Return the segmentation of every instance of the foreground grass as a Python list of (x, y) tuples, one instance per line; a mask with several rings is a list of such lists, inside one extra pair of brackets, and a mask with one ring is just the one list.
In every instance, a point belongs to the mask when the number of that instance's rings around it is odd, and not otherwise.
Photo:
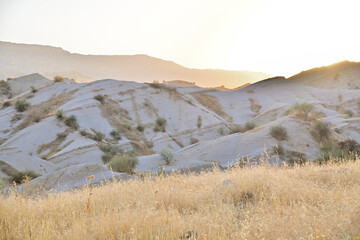
[(360, 236), (360, 160), (337, 165), (309, 166), (290, 168), (270, 168), (262, 166), (249, 169), (237, 168), (227, 172), (216, 171), (197, 175), (173, 175), (166, 177), (148, 178), (114, 183), (95, 188), (86, 188), (81, 190), (42, 197), (11, 196), (7, 198), (0, 197), (0, 239), (178, 239), (189, 230), (196, 230), (200, 239), (353, 239)]

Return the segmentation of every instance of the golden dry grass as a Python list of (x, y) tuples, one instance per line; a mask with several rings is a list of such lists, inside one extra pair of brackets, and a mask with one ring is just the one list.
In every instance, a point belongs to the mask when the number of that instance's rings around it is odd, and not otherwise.
[[(334, 165), (318, 166), (314, 165), (294, 168), (272, 168), (263, 166), (246, 169), (236, 168), (226, 172), (216, 171), (209, 173), (182, 175), (173, 175), (166, 177), (146, 177), (142, 179), (118, 182), (95, 188), (90, 188), (38, 198), (12, 195), (7, 198), (0, 197), (0, 239), (178, 239), (189, 230), (196, 230), (200, 239), (353, 239), (360, 234), (360, 162), (360, 161)], [(230, 183), (221, 185), (225, 179), (231, 179)]]

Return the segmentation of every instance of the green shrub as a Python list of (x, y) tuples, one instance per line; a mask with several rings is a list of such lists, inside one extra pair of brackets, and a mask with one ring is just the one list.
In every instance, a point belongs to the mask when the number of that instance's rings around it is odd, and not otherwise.
[(16, 182), (17, 184), (21, 184), (28, 179), (29, 180), (36, 178), (42, 175), (38, 174), (31, 170), (26, 170), (24, 171), (18, 171), (11, 176), (11, 180), (12, 182)]
[(345, 150), (340, 149), (339, 147), (340, 146), (335, 143), (331, 141), (324, 141), (323, 143), (322, 141), (321, 152), (322, 152), (320, 157), (319, 158), (315, 160), (315, 162), (321, 164), (329, 162), (330, 160), (334, 162), (342, 161), (343, 160), (348, 158), (349, 152)]
[(94, 99), (100, 102), (100, 103), (104, 103), (105, 97), (104, 96), (99, 94), (99, 95), (94, 96)]
[(349, 116), (347, 117), (351, 117), (350, 118), (354, 116), (354, 114), (351, 110), (347, 109), (348, 110), (344, 110), (343, 113), (347, 115)]
[(63, 111), (64, 110), (60, 109), (58, 111), (57, 109), (56, 115), (57, 119), (61, 119), (59, 120), (63, 119), (64, 115), (63, 117)]
[(110, 169), (111, 169), (116, 172), (122, 172), (129, 173), (133, 173), (138, 163), (138, 159), (135, 157), (127, 155), (115, 155), (111, 160), (109, 164)]
[(61, 132), (63, 133), (57, 133), (57, 138), (59, 139), (63, 139), (67, 137), (67, 133), (65, 132)]
[(15, 107), (18, 112), (23, 112), (29, 107), (29, 103), (27, 103), (25, 99), (18, 99), (15, 104)]
[[(237, 124), (234, 124), (234, 125), (230, 127), (230, 134), (238, 133), (240, 132), (244, 132), (244, 130), (242, 126)], [(219, 133), (222, 135), (224, 134)]]
[(62, 76), (58, 76), (58, 75), (54, 77), (54, 82), (64, 82), (64, 78)]
[(165, 161), (167, 165), (170, 165), (172, 162), (174, 154), (173, 152), (169, 150), (163, 149), (160, 153), (161, 158)]
[(253, 122), (247, 122), (245, 125), (244, 129), (242, 130), (246, 131), (244, 132), (249, 131), (255, 128), (256, 126), (257, 125)]
[(82, 129), (80, 132), (80, 133), (82, 136), (86, 136), (86, 137), (90, 135), (86, 130)]
[(41, 117), (39, 116), (35, 116), (34, 118), (34, 122), (38, 123), (39, 122), (41, 121)]
[(199, 140), (195, 138), (191, 138), (190, 141), (191, 146), (193, 144), (195, 144), (199, 142)]
[(312, 128), (312, 129), (311, 133), (315, 140), (319, 141), (317, 142), (321, 142), (327, 140), (328, 140), (331, 134), (331, 131), (327, 123), (320, 121), (316, 121)]
[(93, 130), (95, 134), (94, 136), (93, 134), (93, 140), (101, 142), (104, 138), (106, 136), (104, 134), (98, 131), (94, 130)]
[(217, 130), (220, 135), (223, 136), (225, 134), (225, 130), (224, 127), (219, 127), (221, 128), (217, 128), (219, 129)]
[(79, 126), (77, 122), (77, 120), (75, 116), (73, 115), (70, 116), (65, 118), (65, 125), (74, 129), (77, 129)]
[(0, 178), (0, 190), (3, 188), (5, 184), (2, 178)]
[(301, 166), (302, 165), (306, 163), (307, 159), (305, 154), (301, 152), (293, 151), (292, 150), (289, 154), (290, 156), (289, 160), (287, 162), (290, 166), (299, 165)]
[(296, 103), (289, 108), (289, 109), (284, 112), (283, 116), (285, 116), (291, 113), (296, 113), (294, 114), (304, 120), (308, 120), (310, 112), (314, 109), (314, 106), (312, 104), (305, 102), (303, 103)]
[(130, 131), (131, 131), (132, 127), (131, 124), (127, 123), (123, 123), (125, 124), (121, 124), (122, 127)]
[(141, 132), (145, 131), (144, 130), (144, 126), (140, 124), (139, 124), (136, 129)]
[(285, 128), (281, 126), (275, 126), (271, 127), (270, 131), (270, 135), (276, 139), (280, 141), (286, 140), (288, 136), (287, 137), (287, 132)]
[(32, 93), (36, 93), (38, 91), (35, 87), (31, 86), (31, 91)]
[(112, 157), (116, 155), (120, 155), (124, 153), (122, 148), (118, 146), (107, 144), (100, 144), (99, 147), (104, 153), (102, 156), (102, 159), (104, 163), (108, 163), (111, 159)]
[(155, 132), (159, 132), (160, 131), (165, 132), (166, 123), (166, 119), (161, 117), (158, 117), (156, 121), (156, 126), (155, 124), (154, 130)]
[(110, 133), (111, 136), (116, 140), (120, 140), (121, 138), (121, 131), (118, 129), (113, 129)]

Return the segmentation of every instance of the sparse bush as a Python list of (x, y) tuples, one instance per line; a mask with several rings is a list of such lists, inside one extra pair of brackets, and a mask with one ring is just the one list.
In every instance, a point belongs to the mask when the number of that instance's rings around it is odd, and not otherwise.
[(7, 108), (7, 107), (11, 106), (11, 102), (9, 101), (5, 101), (3, 104), (3, 108)]
[(122, 124), (122, 128), (123, 127), (128, 130), (131, 131), (132, 127), (131, 124), (127, 123), (123, 123), (125, 124)]
[(159, 81), (155, 81), (157, 80), (153, 81), (152, 83), (147, 83), (150, 87), (158, 89), (159, 88), (161, 88), (161, 83), (160, 85)]
[(197, 127), (200, 128), (201, 128), (202, 124), (202, 118), (199, 114), (198, 116), (197, 121)]
[(34, 118), (34, 122), (38, 123), (39, 122), (41, 121), (41, 117), (39, 116), (35, 116)]
[(67, 137), (67, 133), (65, 132), (61, 132), (63, 133), (57, 133), (57, 138), (59, 139), (63, 139)]
[(301, 152), (293, 151), (292, 150), (289, 154), (290, 156), (288, 161), (287, 162), (290, 166), (299, 165), (301, 166), (302, 165), (306, 163), (307, 159), (305, 154)]
[(348, 110), (344, 110), (343, 113), (347, 115), (349, 116), (347, 117), (351, 117), (350, 118), (354, 116), (354, 114), (351, 110), (347, 109)]
[(297, 103), (293, 106), (293, 110), (296, 115), (297, 116), (305, 120), (308, 120), (310, 112), (314, 109), (314, 106), (312, 104), (305, 102), (303, 103)]
[(81, 131), (80, 129), (80, 134), (83, 136), (88, 136), (89, 134), (86, 130), (82, 129)]
[(285, 152), (285, 150), (281, 144), (277, 144), (277, 145), (273, 147), (273, 153), (279, 155), (283, 155)]
[(245, 131), (249, 131), (255, 128), (256, 126), (257, 125), (253, 122), (247, 122), (245, 125), (244, 131), (247, 132)]
[(275, 126), (271, 127), (270, 131), (270, 135), (276, 139), (280, 141), (286, 140), (288, 136), (287, 137), (287, 132), (285, 128), (281, 126)]
[(329, 139), (331, 132), (331, 131), (327, 123), (320, 121), (316, 121), (314, 125), (313, 126), (311, 133), (315, 140), (316, 140), (319, 142), (321, 142)]
[(54, 82), (64, 82), (64, 78), (62, 76), (58, 76), (58, 75), (54, 77)]
[(21, 184), (28, 180), (31, 180), (40, 176), (42, 175), (38, 174), (31, 170), (26, 170), (24, 171), (18, 171), (11, 176), (11, 181), (17, 183), (17, 184)]
[(141, 132), (145, 131), (144, 130), (144, 126), (140, 124), (139, 124), (136, 129)]
[(36, 93), (38, 91), (35, 87), (31, 86), (31, 91), (32, 93)]
[(110, 134), (115, 140), (120, 140), (121, 138), (121, 131), (119, 129), (115, 129), (111, 131)]
[(29, 107), (29, 103), (27, 103), (25, 99), (20, 99), (16, 101), (15, 106), (16, 110), (19, 112), (23, 112)]
[(224, 127), (220, 127), (218, 130), (218, 132), (222, 137), (225, 133), (225, 131)]
[(336, 162), (341, 161), (348, 158), (349, 154), (349, 152), (345, 150), (340, 149), (339, 147), (340, 146), (335, 143), (331, 141), (326, 141), (322, 142), (321, 150), (322, 152), (321, 156), (317, 159), (315, 161), (316, 163), (321, 164), (329, 162), (331, 160), (332, 162)]
[(94, 99), (98, 101), (103, 104), (105, 99), (105, 97), (103, 95), (99, 94), (95, 96), (94, 95)]
[(63, 117), (63, 111), (64, 110), (60, 109), (58, 111), (57, 109), (56, 115), (57, 119), (61, 119), (59, 120), (63, 119), (64, 115)]
[[(240, 132), (244, 132), (243, 127), (241, 125), (235, 124), (234, 125), (230, 127), (230, 134), (238, 133)], [(221, 135), (223, 135), (222, 133)]]
[(93, 138), (96, 142), (97, 141), (101, 142), (104, 138), (106, 136), (102, 133), (98, 131), (94, 130), (93, 130), (95, 134), (94, 136), (93, 134)]
[(160, 131), (165, 132), (166, 123), (166, 119), (161, 117), (158, 117), (156, 121), (156, 126), (155, 124), (154, 131), (156, 132)]
[(70, 116), (65, 118), (65, 122), (64, 120), (65, 125), (74, 129), (77, 129), (79, 126), (77, 122), (77, 120), (75, 116), (73, 115)]
[(127, 155), (115, 155), (111, 160), (109, 164), (110, 169), (111, 169), (116, 172), (134, 173), (135, 168), (138, 163), (138, 159), (135, 157)]
[(102, 156), (102, 159), (104, 163), (108, 163), (111, 159), (112, 157), (116, 155), (120, 155), (124, 153), (122, 148), (119, 146), (107, 144), (100, 144), (99, 147), (104, 153)]
[(0, 190), (3, 188), (5, 184), (2, 178), (0, 178)]
[(190, 141), (191, 146), (193, 144), (195, 144), (199, 142), (199, 140), (195, 138), (191, 138)]
[(165, 164), (170, 165), (172, 162), (174, 154), (173, 152), (169, 150), (164, 149), (160, 152), (161, 158), (167, 163)]

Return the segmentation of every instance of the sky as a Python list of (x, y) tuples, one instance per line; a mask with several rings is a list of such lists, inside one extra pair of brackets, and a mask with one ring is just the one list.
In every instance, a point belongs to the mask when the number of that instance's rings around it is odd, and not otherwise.
[(345, 60), (360, 61), (360, 33), (359, 29), (360, 17), (360, 0), (189, 0), (55, 0), (0, 0), (0, 41), (48, 45), (62, 48), (73, 53), (104, 55), (121, 55), (144, 54), (175, 62), (189, 68), (205, 68), (259, 71), (274, 75), (290, 76), (304, 70)]

